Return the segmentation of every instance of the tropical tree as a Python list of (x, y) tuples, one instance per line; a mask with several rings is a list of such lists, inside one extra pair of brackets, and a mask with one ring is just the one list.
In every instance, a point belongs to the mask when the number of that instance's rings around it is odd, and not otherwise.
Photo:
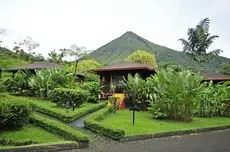
[(183, 51), (187, 53), (189, 55), (196, 61), (199, 63), (201, 63), (205, 62), (209, 60), (213, 57), (218, 55), (218, 54), (223, 51), (220, 49), (216, 49), (208, 52), (208, 49), (215, 39), (219, 37), (218, 35), (211, 35), (209, 32), (209, 28), (210, 20), (209, 18), (205, 18), (200, 21), (200, 23), (194, 28), (189, 28), (187, 33), (188, 37), (188, 40), (182, 39), (184, 38), (179, 39), (183, 46)]
[(85, 47), (79, 47), (73, 44), (72, 46), (71, 44), (69, 51), (68, 49), (68, 53), (69, 55), (74, 57), (75, 63), (74, 73), (73, 74), (75, 75), (77, 71), (79, 61), (84, 58), (86, 58), (88, 53), (90, 52), (88, 51), (87, 51)]
[(220, 72), (224, 74), (229, 74), (230, 76), (230, 62), (225, 64), (224, 64)]
[[(86, 59), (81, 61), (78, 64), (77, 72), (79, 72), (85, 74), (87, 76), (87, 80), (90, 81), (99, 81), (99, 76), (95, 74), (94, 74), (91, 72), (89, 72), (90, 70), (98, 68), (104, 66), (95, 60), (93, 59)], [(75, 68), (75, 67), (76, 66), (72, 67)]]
[(66, 55), (66, 52), (61, 50), (60, 48), (59, 52), (60, 50), (60, 53), (55, 50), (50, 51), (48, 54), (49, 58), (48, 56), (48, 60), (55, 63), (59, 63), (62, 62), (63, 57)]
[(157, 65), (156, 61), (155, 56), (143, 50), (138, 50), (134, 52), (125, 59), (125, 61), (132, 62), (136, 62), (146, 64), (148, 64), (154, 67), (157, 67)]
[(162, 68), (165, 69), (170, 68), (174, 70), (175, 71), (183, 71), (185, 68), (182, 66), (172, 62), (162, 62), (162, 64), (161, 62), (159, 66), (161, 70)]
[(34, 54), (35, 53), (31, 52), (39, 46), (39, 43), (35, 42), (31, 37), (28, 37), (26, 38), (20, 42), (19, 43), (20, 46), (25, 46), (28, 51), (29, 55), (31, 55), (29, 57), (33, 56)]

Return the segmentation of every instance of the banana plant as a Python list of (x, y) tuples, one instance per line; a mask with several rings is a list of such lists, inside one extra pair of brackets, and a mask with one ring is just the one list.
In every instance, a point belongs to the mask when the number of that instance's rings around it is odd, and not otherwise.
[(167, 69), (159, 70), (155, 76), (151, 78), (153, 82), (154, 86), (153, 87), (155, 100), (152, 104), (153, 117), (158, 118), (166, 118), (176, 120), (186, 121), (190, 121), (194, 112), (196, 109), (199, 103), (196, 96), (198, 96), (201, 90), (202, 90), (204, 86), (205, 85), (201, 84), (202, 78), (201, 76), (195, 75), (188, 71), (183, 71), (177, 72), (170, 68)]

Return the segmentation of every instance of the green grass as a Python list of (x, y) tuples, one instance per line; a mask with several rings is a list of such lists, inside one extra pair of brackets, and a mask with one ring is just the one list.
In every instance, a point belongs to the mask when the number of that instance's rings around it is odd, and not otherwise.
[(76, 108), (75, 108), (74, 112), (72, 109), (68, 109), (60, 107), (59, 107), (54, 103), (48, 100), (43, 100), (35, 98), (27, 97), (17, 97), (20, 98), (27, 99), (27, 101), (33, 105), (35, 111), (37, 111), (54, 117), (65, 122), (71, 122), (80, 117), (88, 113), (104, 107), (105, 103), (106, 102), (95, 103), (97, 104), (91, 103), (85, 103)]
[(0, 134), (1, 138), (7, 140), (12, 140), (17, 142), (32, 141), (40, 143), (55, 142), (59, 141), (63, 141), (65, 140), (64, 138), (51, 133), (39, 127), (38, 127), (31, 125), (25, 125), (22, 129), (13, 131), (5, 131)]
[(213, 127), (219, 126), (230, 125), (230, 118), (224, 117), (202, 118), (193, 118), (193, 121), (189, 122), (184, 122), (165, 120), (157, 120), (152, 118), (152, 114), (148, 112), (136, 112), (135, 122), (135, 126), (132, 125), (132, 111), (126, 110), (120, 110), (113, 114), (110, 115), (100, 122), (103, 126), (106, 126), (115, 129), (124, 129), (125, 131), (125, 136), (139, 135), (144, 134), (158, 133), (165, 132), (173, 131), (186, 130), (202, 128)]

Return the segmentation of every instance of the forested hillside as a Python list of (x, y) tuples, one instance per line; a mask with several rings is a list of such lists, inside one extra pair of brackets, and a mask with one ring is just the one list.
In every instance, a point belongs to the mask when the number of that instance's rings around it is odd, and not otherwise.
[(100, 62), (107, 64), (117, 63), (122, 61), (129, 55), (134, 51), (138, 49), (145, 50), (155, 55), (158, 63), (158, 65), (168, 62), (178, 64), (190, 69), (206, 71), (219, 71), (225, 62), (226, 63), (230, 61), (230, 59), (223, 57), (217, 56), (219, 57), (215, 57), (208, 62), (202, 65), (199, 65), (194, 61), (186, 54), (184, 52), (176, 51), (166, 47), (155, 44), (139, 36), (132, 32), (126, 32), (126, 33), (116, 39), (115, 39), (91, 53), (92, 57), (93, 57)]
[(5, 68), (18, 65), (22, 65), (27, 63), (27, 61), (24, 61), (26, 60), (20, 58), (20, 54), (19, 56), (18, 54), (13, 52), (8, 49), (0, 47), (0, 68)]

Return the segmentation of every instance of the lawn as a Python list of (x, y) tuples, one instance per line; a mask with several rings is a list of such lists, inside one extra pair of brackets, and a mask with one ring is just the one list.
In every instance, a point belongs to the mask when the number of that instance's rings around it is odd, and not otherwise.
[[(7, 140), (11, 140), (16, 142), (20, 142), (33, 141), (39, 143), (57, 142), (61, 141), (65, 141), (65, 139), (61, 137), (51, 133), (39, 127), (38, 127), (31, 125), (25, 125), (22, 129), (13, 131), (5, 131), (1, 133), (1, 138)], [(3, 145), (2, 147), (4, 147)]]
[(120, 110), (113, 114), (110, 115), (100, 122), (103, 126), (112, 128), (117, 129), (124, 129), (125, 131), (125, 136), (129, 136), (147, 134), (166, 132), (172, 131), (185, 130), (196, 129), (200, 128), (213, 127), (219, 126), (230, 125), (230, 118), (224, 117), (202, 118), (193, 118), (193, 121), (186, 123), (188, 122), (184, 122), (165, 120), (157, 120), (152, 118), (152, 114), (148, 112), (135, 112), (136, 117), (135, 118), (135, 126), (132, 125), (132, 111), (126, 110)]
[(28, 100), (33, 106), (35, 111), (37, 111), (54, 117), (65, 122), (71, 122), (80, 117), (88, 113), (104, 107), (105, 103), (106, 102), (94, 103), (84, 103), (78, 107), (73, 111), (72, 109), (68, 109), (60, 107), (57, 106), (56, 103), (54, 103), (48, 100), (43, 100), (35, 98), (27, 97), (17, 97), (19, 98), (23, 98)]

